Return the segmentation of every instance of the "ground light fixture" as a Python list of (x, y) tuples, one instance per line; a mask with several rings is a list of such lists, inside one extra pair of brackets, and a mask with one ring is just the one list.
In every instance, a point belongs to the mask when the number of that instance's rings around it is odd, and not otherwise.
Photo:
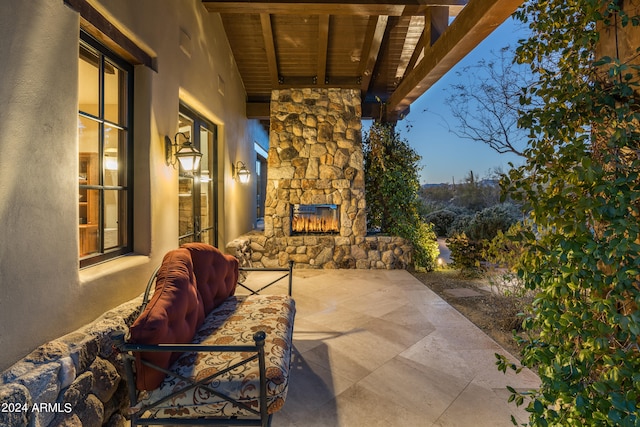
[(251, 173), (244, 162), (238, 160), (235, 165), (232, 163), (232, 173), (233, 177), (239, 181), (240, 183), (245, 184), (250, 181)]
[[(200, 162), (202, 155), (190, 140), (188, 135), (183, 132), (179, 132), (174, 136), (173, 143), (167, 136), (165, 139), (165, 150), (166, 164), (174, 166), (178, 163), (184, 172), (188, 174), (194, 174), (199, 168)], [(178, 139), (181, 134), (185, 140), (182, 144), (178, 143)]]

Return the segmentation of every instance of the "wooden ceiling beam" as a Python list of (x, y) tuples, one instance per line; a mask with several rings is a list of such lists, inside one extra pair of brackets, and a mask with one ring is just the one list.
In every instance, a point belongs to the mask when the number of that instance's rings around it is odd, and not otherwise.
[(362, 77), (361, 86), (361, 90), (367, 91), (371, 81), (375, 64), (377, 60), (382, 42), (386, 29), (388, 21), (388, 16), (374, 16), (370, 17), (364, 41), (358, 73)]
[[(446, 6), (440, 6), (438, 7), (434, 7), (429, 9), (426, 16), (428, 23), (430, 31), (430, 41), (429, 46), (432, 46), (446, 30), (449, 25), (448, 18), (449, 20), (449, 8)], [(428, 24), (426, 20), (425, 25)]]
[(318, 32), (318, 50), (317, 73), (317, 81), (324, 83), (327, 79), (326, 75), (329, 32), (329, 15), (319, 15)]
[(424, 50), (426, 45), (425, 41), (427, 37), (427, 31), (428, 25), (425, 19), (425, 27), (422, 32), (420, 38), (408, 63), (406, 68), (405, 75), (407, 75), (415, 66), (421, 54)]
[(410, 109), (408, 106), (404, 111), (390, 112), (386, 111), (383, 104), (376, 102), (363, 102), (361, 105), (361, 110), (362, 112), (361, 117), (364, 119), (372, 119), (377, 121), (396, 122), (400, 120), (410, 113)]
[(262, 32), (266, 53), (271, 83), (272, 88), (277, 86), (279, 79), (279, 75), (276, 51), (275, 48), (273, 32), (271, 22), (271, 16), (266, 13), (261, 13), (260, 16)]
[(241, 0), (232, 1), (202, 0), (203, 5), (210, 12), (229, 14), (250, 14), (260, 13), (298, 15), (381, 15), (391, 16), (423, 15), (430, 6), (465, 6), (469, 0), (353, 0), (346, 2), (339, 0), (325, 0), (301, 2), (294, 0), (267, 1)]
[(471, 0), (433, 46), (426, 49), (424, 58), (401, 82), (387, 101), (387, 109), (390, 113), (404, 111), (408, 108), (410, 104), (425, 92), (467, 54), (472, 50), (517, 9), (522, 4), (522, 0)]
[(407, 66), (403, 78), (413, 70), (421, 54), (427, 49), (435, 43), (448, 26), (449, 10), (448, 6), (437, 6), (429, 9), (425, 15), (425, 26), (423, 31)]
[(246, 116), (248, 119), (252, 119), (269, 120), (270, 116), (270, 101), (266, 101), (262, 102), (246, 102)]

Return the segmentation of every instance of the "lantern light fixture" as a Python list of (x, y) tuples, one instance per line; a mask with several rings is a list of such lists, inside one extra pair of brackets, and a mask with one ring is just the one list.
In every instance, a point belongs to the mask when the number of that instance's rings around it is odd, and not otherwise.
[(232, 163), (232, 173), (233, 177), (239, 181), (240, 183), (245, 184), (250, 181), (251, 173), (244, 162), (238, 160), (235, 165)]
[[(183, 132), (179, 132), (174, 136), (174, 140), (173, 144), (167, 136), (165, 139), (165, 150), (166, 164), (174, 166), (179, 163), (183, 171), (188, 174), (194, 174), (199, 168), (200, 162), (202, 155), (190, 140), (188, 135)], [(178, 139), (180, 135), (186, 140), (182, 144), (178, 143)]]

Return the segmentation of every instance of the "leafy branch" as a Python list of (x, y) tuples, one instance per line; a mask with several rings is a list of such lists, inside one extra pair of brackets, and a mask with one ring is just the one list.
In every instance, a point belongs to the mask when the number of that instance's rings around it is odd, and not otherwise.
[[(532, 30), (532, 36), (517, 48), (517, 60), (537, 73), (538, 80), (523, 93), (523, 104), (533, 106), (521, 114), (519, 123), (527, 130), (528, 140), (525, 165), (510, 171), (503, 181), (510, 194), (529, 208), (537, 232), (521, 236), (527, 244), (519, 274), (528, 288), (536, 293), (531, 315), (522, 322), (527, 338), (523, 340), (522, 365), (537, 370), (541, 380), (541, 388), (523, 394), (512, 389), (512, 401), (527, 405), (531, 426), (635, 426), (640, 425), (640, 310), (640, 158), (638, 154), (640, 145), (640, 68), (637, 61), (639, 51), (618, 42), (626, 37), (635, 41), (640, 34), (638, 10), (624, 2), (601, 0), (531, 0), (515, 14)], [(505, 370), (510, 366), (498, 359), (499, 368)]]

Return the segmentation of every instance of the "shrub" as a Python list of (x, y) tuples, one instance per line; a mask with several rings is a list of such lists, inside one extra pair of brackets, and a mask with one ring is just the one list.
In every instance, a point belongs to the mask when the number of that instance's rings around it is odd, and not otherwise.
[(423, 221), (420, 214), (422, 205), (419, 196), (418, 164), (421, 158), (395, 130), (392, 125), (375, 122), (364, 140), (366, 202), (368, 209), (368, 229), (399, 236), (411, 242), (414, 248), (414, 264), (429, 270), (434, 269), (438, 254), (436, 236), (431, 225)]
[(436, 235), (431, 224), (420, 220), (415, 230), (415, 236), (412, 240), (414, 247), (414, 263), (416, 267), (421, 267), (428, 271), (434, 270), (436, 266), (436, 261), (439, 254), (438, 244), (436, 239)]
[(498, 232), (505, 232), (522, 217), (521, 209), (510, 203), (504, 203), (486, 208), (474, 215), (467, 227), (466, 231), (469, 237), (474, 240), (490, 240), (494, 238)]
[(494, 238), (490, 240), (484, 251), (484, 256), (487, 261), (500, 268), (504, 268), (511, 272), (516, 273), (521, 266), (522, 259), (525, 249), (525, 245), (522, 238), (524, 231), (531, 231), (530, 223), (516, 222), (505, 232), (499, 230)]
[(433, 212), (425, 216), (425, 220), (433, 224), (434, 230), (437, 236), (446, 237), (449, 229), (457, 218), (457, 214), (447, 209), (443, 209), (438, 211)]
[(447, 231), (447, 236), (451, 237), (458, 234), (465, 234), (468, 232), (470, 224), (473, 219), (474, 215), (468, 214), (462, 214), (457, 216)]
[(524, 281), (517, 274), (519, 269), (522, 268), (522, 258), (525, 252), (525, 245), (522, 238), (524, 231), (531, 231), (531, 226), (527, 223), (517, 222), (510, 227), (505, 233), (498, 231), (496, 236), (484, 247), (483, 255), (489, 266), (489, 270), (487, 274), (487, 278), (491, 286), (497, 293), (506, 297), (512, 297), (520, 300), (513, 304), (523, 311), (527, 308), (533, 297), (533, 292), (526, 288)]
[(453, 262), (453, 266), (461, 271), (462, 274), (469, 276), (475, 276), (480, 274), (484, 269), (482, 265), (482, 250), (483, 246), (482, 242), (473, 241), (468, 238), (464, 232), (460, 234), (455, 234), (447, 240), (447, 245), (451, 252), (451, 258)]

